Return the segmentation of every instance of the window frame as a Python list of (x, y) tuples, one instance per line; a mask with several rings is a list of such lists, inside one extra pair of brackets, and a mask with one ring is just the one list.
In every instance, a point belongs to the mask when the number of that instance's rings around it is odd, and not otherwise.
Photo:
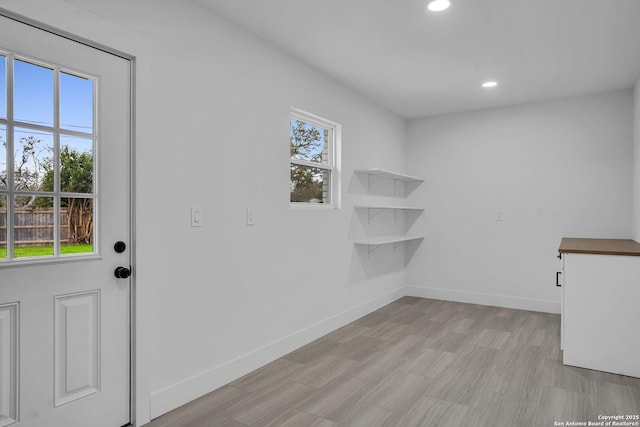
[[(335, 122), (297, 108), (291, 107), (289, 115), (289, 122), (293, 119), (328, 130), (327, 153), (327, 163), (313, 162), (305, 160), (289, 157), (289, 169), (293, 165), (308, 167), (329, 171), (328, 201), (322, 203), (300, 202), (292, 202), (290, 199), (290, 207), (304, 209), (340, 209), (340, 167), (341, 125)], [(291, 178), (289, 181), (289, 188), (291, 188)]]
[[(0, 196), (5, 196), (7, 205), (5, 222), (6, 226), (6, 258), (0, 258), (0, 268), (27, 265), (48, 264), (69, 261), (100, 259), (99, 242), (100, 226), (99, 217), (99, 152), (99, 130), (98, 113), (99, 77), (53, 62), (45, 61), (6, 49), (0, 49), (0, 55), (5, 59), (5, 99), (0, 102), (6, 102), (6, 118), (0, 118), (0, 124), (5, 126), (7, 189), (0, 189)], [(16, 120), (14, 116), (14, 66), (16, 60), (49, 69), (53, 72), (53, 124), (50, 126)], [(31, 190), (19, 190), (15, 188), (14, 176), (15, 148), (16, 144), (14, 132), (16, 128), (31, 130), (35, 132), (46, 132), (52, 134), (52, 165), (54, 173), (53, 191)], [(16, 257), (14, 252), (15, 248), (15, 196), (25, 196), (48, 197), (53, 199), (52, 255), (42, 255), (30, 257)], [(93, 127), (89, 133), (65, 128), (60, 124), (60, 81), (62, 73), (93, 81)], [(61, 168), (60, 155), (63, 137), (80, 138), (92, 141), (93, 189), (91, 193), (79, 193), (61, 190), (60, 175)], [(91, 252), (64, 254), (61, 250), (61, 222), (62, 202), (64, 198), (91, 199), (93, 206), (92, 218), (93, 224), (93, 247)]]

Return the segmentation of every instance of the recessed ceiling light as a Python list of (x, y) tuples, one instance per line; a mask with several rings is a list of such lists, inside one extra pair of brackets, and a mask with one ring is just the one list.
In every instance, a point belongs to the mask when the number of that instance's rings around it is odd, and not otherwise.
[(497, 86), (499, 84), (495, 81), (487, 81), (483, 83), (482, 82), (482, 87), (485, 88), (492, 88)]
[(445, 10), (450, 7), (450, 1), (448, 0), (433, 0), (428, 3), (428, 10), (433, 12), (437, 12)]

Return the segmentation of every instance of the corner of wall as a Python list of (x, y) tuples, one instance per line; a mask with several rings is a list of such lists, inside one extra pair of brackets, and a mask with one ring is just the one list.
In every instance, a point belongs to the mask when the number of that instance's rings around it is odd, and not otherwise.
[(633, 193), (633, 211), (632, 213), (633, 239), (640, 242), (640, 75), (634, 88), (634, 119), (633, 142), (633, 174), (634, 180), (632, 189)]

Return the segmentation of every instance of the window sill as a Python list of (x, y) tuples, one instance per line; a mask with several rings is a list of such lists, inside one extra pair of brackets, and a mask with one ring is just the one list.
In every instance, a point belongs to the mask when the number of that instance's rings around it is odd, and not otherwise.
[(290, 208), (293, 210), (337, 210), (338, 208), (334, 205), (329, 204), (313, 203), (296, 202), (294, 203), (290, 203)]
[(79, 255), (64, 255), (56, 257), (55, 256), (37, 257), (28, 257), (10, 260), (0, 260), (0, 269), (7, 268), (32, 266), (58, 264), (71, 262), (94, 261), (98, 261), (102, 260), (102, 256), (95, 254)]

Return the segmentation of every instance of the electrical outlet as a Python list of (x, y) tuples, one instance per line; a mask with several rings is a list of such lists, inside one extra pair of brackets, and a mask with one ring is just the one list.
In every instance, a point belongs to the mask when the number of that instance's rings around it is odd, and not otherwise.
[(497, 210), (499, 211), (496, 211), (496, 221), (503, 221), (503, 214), (501, 210)]

